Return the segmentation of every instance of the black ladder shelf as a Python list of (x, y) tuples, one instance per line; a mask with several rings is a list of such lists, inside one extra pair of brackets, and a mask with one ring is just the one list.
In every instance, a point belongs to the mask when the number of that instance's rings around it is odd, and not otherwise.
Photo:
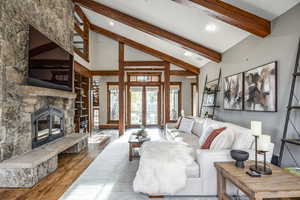
[[(287, 148), (288, 151), (290, 155), (294, 161), (297, 165), (299, 167), (295, 157), (293, 155), (286, 144), (300, 145), (300, 134), (298, 130), (296, 128), (293, 122), (291, 122), (290, 118), (291, 112), (300, 109), (300, 106), (297, 106), (293, 105), (293, 101), (294, 97), (297, 101), (299, 101), (295, 94), (296, 81), (298, 77), (299, 79), (300, 77), (299, 67), (300, 51), (300, 41), (299, 39), (298, 49), (295, 66), (293, 76), (291, 88), (288, 105), (287, 108), (287, 112), (284, 129), (283, 133), (283, 137), (281, 143), (280, 153), (279, 160), (279, 164), (281, 167), (285, 148)], [(289, 123), (291, 123), (291, 124), (295, 131), (298, 135), (299, 139), (291, 139), (287, 138), (288, 134)]]
[[(217, 98), (219, 90), (219, 86), (221, 77), (221, 68), (219, 72), (218, 78), (211, 81), (208, 81), (208, 77), (206, 74), (206, 77), (203, 91), (202, 95), (202, 99), (200, 111), (200, 117), (202, 116), (202, 112), (204, 108), (209, 108), (211, 112), (211, 114), (209, 114), (209, 118), (214, 119), (215, 111), (216, 108), (220, 108), (221, 107), (217, 105)], [(213, 95), (213, 104), (209, 105), (204, 105), (204, 101), (206, 100), (207, 96), (208, 95)], [(209, 88), (208, 85), (213, 82), (217, 82), (217, 83), (213, 89), (213, 90), (208, 91), (207, 89)]]

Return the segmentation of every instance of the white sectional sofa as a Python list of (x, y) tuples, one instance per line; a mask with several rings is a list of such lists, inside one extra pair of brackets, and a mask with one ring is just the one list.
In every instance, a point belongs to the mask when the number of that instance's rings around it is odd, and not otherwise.
[[(217, 196), (217, 177), (216, 170), (214, 166), (214, 162), (233, 161), (230, 155), (230, 151), (233, 149), (243, 150), (249, 152), (250, 156), (249, 160), (254, 160), (255, 156), (254, 145), (254, 138), (251, 133), (251, 130), (234, 124), (216, 121), (209, 119), (192, 118), (193, 124), (191, 131), (181, 131), (176, 128), (176, 124), (166, 124), (163, 138), (170, 140), (178, 140), (187, 143), (195, 148), (195, 162), (188, 167), (186, 172), (188, 177), (186, 187), (177, 193), (178, 196)], [(211, 131), (222, 127), (226, 127), (225, 131), (224, 131), (214, 139), (209, 149), (202, 149), (200, 148)], [(271, 143), (267, 155), (268, 162), (270, 163), (273, 152), (274, 144)], [(232, 194), (236, 194), (237, 190), (228, 182), (228, 192)]]

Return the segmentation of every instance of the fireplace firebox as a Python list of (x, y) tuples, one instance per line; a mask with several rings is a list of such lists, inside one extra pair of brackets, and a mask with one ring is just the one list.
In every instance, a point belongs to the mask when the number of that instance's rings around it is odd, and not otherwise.
[(35, 148), (47, 143), (64, 136), (64, 121), (65, 123), (64, 115), (63, 111), (57, 108), (49, 106), (43, 108), (31, 114), (32, 126), (32, 148)]

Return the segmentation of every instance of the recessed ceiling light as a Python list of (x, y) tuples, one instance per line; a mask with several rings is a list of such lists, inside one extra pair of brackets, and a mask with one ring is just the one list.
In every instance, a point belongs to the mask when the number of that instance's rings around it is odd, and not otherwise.
[(192, 52), (188, 51), (185, 51), (184, 54), (186, 57), (191, 57), (193, 55)]
[(206, 31), (211, 32), (215, 32), (217, 28), (218, 27), (214, 24), (207, 24), (205, 28)]
[(112, 21), (110, 21), (109, 24), (110, 26), (114, 26), (114, 22)]

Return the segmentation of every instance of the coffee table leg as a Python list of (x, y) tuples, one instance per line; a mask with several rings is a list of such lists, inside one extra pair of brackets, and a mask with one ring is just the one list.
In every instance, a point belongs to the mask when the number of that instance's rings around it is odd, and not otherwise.
[(217, 184), (218, 196), (219, 200), (221, 200), (225, 199), (227, 195), (226, 194), (226, 183), (225, 179), (219, 170), (217, 170)]
[(129, 145), (129, 161), (132, 161), (133, 154), (132, 156), (133, 153), (132, 150), (132, 147), (130, 143)]

